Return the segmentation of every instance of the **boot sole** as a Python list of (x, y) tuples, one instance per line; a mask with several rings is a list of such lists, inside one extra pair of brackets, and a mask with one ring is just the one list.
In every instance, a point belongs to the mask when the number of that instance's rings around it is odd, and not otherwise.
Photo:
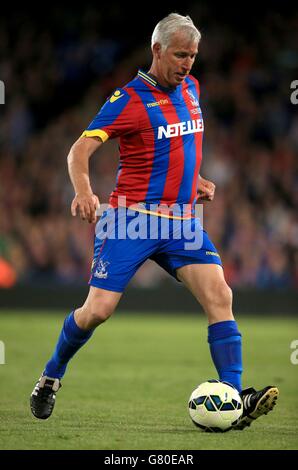
[(277, 399), (279, 395), (279, 391), (277, 387), (273, 387), (268, 389), (265, 393), (260, 399), (257, 403), (254, 410), (247, 416), (242, 418), (240, 422), (235, 426), (234, 425), (233, 429), (238, 430), (242, 430), (246, 427), (250, 426), (253, 421), (263, 415), (267, 415), (269, 411), (273, 409), (276, 403)]

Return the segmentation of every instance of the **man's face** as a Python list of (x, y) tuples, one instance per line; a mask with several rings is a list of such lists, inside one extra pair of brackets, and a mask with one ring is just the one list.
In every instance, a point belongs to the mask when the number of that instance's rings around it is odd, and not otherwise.
[(181, 84), (185, 78), (190, 72), (198, 52), (198, 43), (187, 38), (183, 32), (177, 32), (172, 37), (169, 46), (164, 50), (162, 50), (159, 44), (156, 44), (156, 51), (158, 62), (159, 77), (157, 77), (161, 85), (168, 87), (175, 87)]

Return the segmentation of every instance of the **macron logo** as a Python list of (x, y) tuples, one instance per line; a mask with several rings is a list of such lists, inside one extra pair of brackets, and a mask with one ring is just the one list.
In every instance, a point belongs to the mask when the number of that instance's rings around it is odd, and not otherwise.
[(158, 139), (162, 139), (162, 137), (170, 138), (193, 133), (199, 132), (203, 132), (204, 128), (203, 119), (197, 119), (195, 120), (191, 120), (183, 122), (167, 125), (166, 127), (162, 126), (158, 126)]

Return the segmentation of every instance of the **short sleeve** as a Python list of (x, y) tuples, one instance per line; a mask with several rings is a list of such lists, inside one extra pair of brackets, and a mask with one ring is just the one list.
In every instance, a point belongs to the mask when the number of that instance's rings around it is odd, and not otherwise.
[(93, 120), (82, 134), (82, 136), (92, 137), (97, 136), (104, 142), (109, 138), (114, 138), (132, 132), (136, 130), (137, 122), (130, 94), (124, 89), (118, 88), (114, 92), (107, 100)]

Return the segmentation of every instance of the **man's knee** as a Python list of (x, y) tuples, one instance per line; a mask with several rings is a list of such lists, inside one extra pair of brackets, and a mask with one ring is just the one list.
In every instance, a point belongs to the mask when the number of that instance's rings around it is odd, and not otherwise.
[(88, 304), (88, 315), (90, 319), (90, 321), (94, 324), (98, 324), (98, 325), (104, 322), (111, 316), (114, 311), (115, 307), (114, 302), (113, 303), (110, 299), (100, 298), (96, 298), (91, 300)]
[(211, 286), (209, 286), (205, 293), (204, 297), (205, 303), (210, 307), (214, 307), (231, 309), (233, 296), (231, 288), (228, 285), (224, 280), (220, 280)]
[(84, 304), (81, 308), (76, 311), (76, 319), (80, 327), (86, 329), (93, 328), (99, 325), (107, 320), (111, 316), (115, 309), (121, 296), (121, 294), (99, 290), (93, 288), (90, 292)]

